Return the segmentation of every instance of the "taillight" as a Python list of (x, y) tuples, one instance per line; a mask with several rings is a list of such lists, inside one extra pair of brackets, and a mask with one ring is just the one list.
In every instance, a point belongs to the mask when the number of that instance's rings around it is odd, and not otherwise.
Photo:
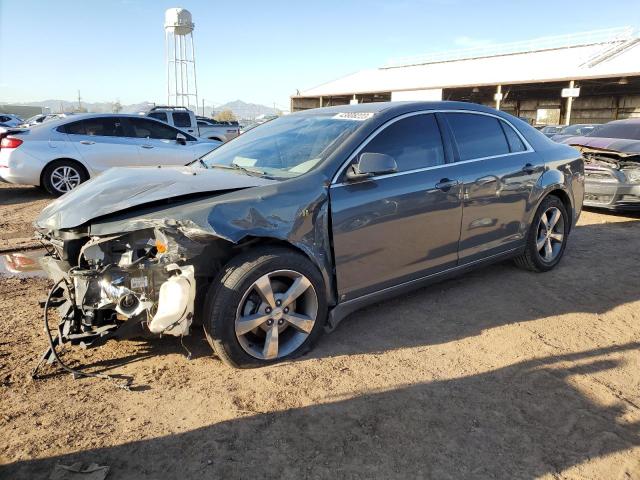
[(0, 142), (0, 149), (3, 148), (11, 149), (19, 147), (23, 142), (21, 139), (13, 137), (4, 137)]

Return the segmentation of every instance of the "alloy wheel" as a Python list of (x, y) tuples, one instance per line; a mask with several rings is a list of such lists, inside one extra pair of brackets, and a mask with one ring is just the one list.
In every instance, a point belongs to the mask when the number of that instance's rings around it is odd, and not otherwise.
[(278, 270), (266, 274), (257, 279), (245, 292), (238, 307), (235, 322), (235, 332), (240, 345), (250, 355), (261, 360), (272, 360), (284, 357), (292, 353), (302, 345), (311, 333), (317, 320), (318, 306), (317, 294), (310, 280), (301, 273), (291, 270)]
[(81, 182), (81, 177), (79, 172), (73, 167), (65, 165), (66, 166), (59, 166), (52, 171), (50, 178), (52, 187), (59, 192), (64, 193), (68, 192), (79, 185)]
[(565, 234), (565, 226), (564, 219), (560, 210), (556, 207), (550, 207), (541, 215), (538, 227), (536, 239), (536, 246), (538, 253), (543, 261), (549, 263), (553, 262), (558, 256), (562, 250), (562, 246)]

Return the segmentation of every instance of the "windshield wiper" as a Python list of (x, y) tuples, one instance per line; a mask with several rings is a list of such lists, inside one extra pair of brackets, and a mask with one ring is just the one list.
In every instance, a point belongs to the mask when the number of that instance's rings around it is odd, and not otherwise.
[(209, 167), (206, 163), (202, 158), (199, 158), (198, 160), (201, 165), (206, 169), (210, 168)]
[(213, 168), (221, 168), (226, 169), (239, 170), (250, 175), (259, 176), (268, 176), (266, 172), (262, 170), (249, 168), (233, 163), (228, 165), (224, 165), (214, 164), (210, 166)]

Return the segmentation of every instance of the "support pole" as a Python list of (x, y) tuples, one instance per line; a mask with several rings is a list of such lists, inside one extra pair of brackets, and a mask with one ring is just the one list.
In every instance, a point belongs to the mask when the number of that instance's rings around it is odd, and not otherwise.
[[(193, 33), (190, 33), (191, 48), (192, 52), (191, 53), (191, 57), (193, 69), (193, 79), (195, 98), (195, 104), (197, 109), (198, 100), (197, 79), (196, 74), (195, 51), (195, 45), (193, 39)], [(203, 117), (204, 115), (204, 101), (203, 103)]]
[(501, 85), (497, 85), (496, 92), (494, 96), (495, 104), (495, 108), (496, 110), (500, 110), (500, 105), (502, 98), (502, 90)]
[[(565, 124), (566, 125), (570, 125), (571, 112), (572, 108), (573, 98), (572, 96), (568, 96), (566, 102)], [(571, 80), (569, 84), (569, 88), (572, 89), (574, 88), (574, 80)]]

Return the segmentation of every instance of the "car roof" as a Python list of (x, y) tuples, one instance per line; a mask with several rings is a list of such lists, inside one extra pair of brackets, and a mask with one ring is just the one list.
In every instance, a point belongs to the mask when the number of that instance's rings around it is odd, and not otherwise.
[(123, 117), (142, 118), (149, 119), (153, 121), (159, 121), (157, 120), (143, 115), (133, 114), (107, 113), (75, 113), (71, 114), (64, 114), (67, 116), (52, 120), (40, 125), (50, 127), (56, 127), (64, 124), (81, 120), (93, 118), (110, 117)]
[(361, 103), (352, 105), (342, 105), (318, 108), (294, 113), (293, 115), (312, 115), (338, 113), (372, 113), (376, 114), (381, 113), (395, 113), (400, 114), (413, 111), (422, 110), (465, 110), (478, 111), (488, 113), (499, 114), (504, 113), (480, 104), (456, 101), (391, 101), (389, 102)]
[(616, 120), (608, 122), (608, 124), (635, 124), (640, 123), (640, 118), (636, 117), (637, 118), (630, 118), (618, 120)]

